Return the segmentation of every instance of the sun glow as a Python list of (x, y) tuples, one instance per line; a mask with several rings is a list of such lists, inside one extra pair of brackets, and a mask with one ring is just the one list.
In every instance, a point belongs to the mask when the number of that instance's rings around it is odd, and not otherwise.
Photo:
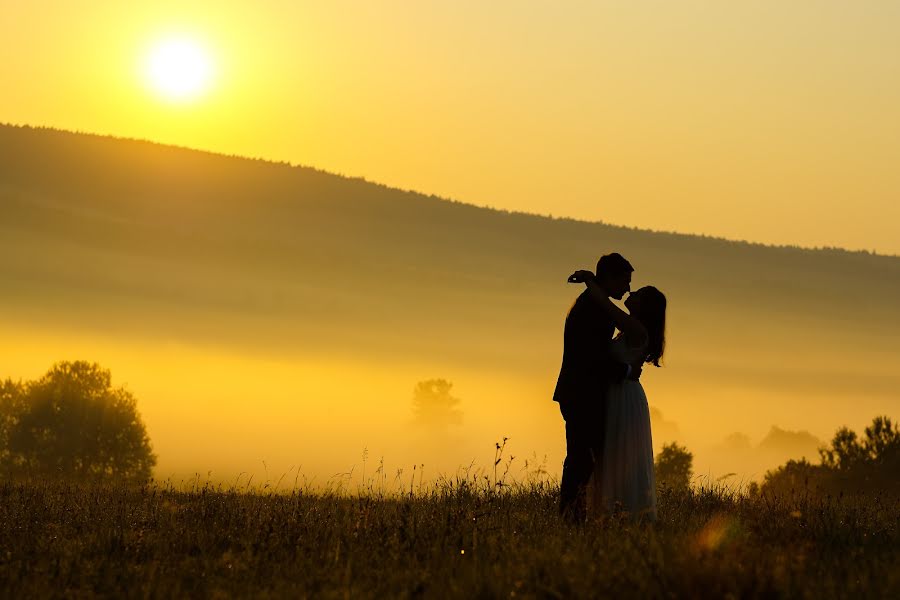
[(205, 49), (191, 39), (171, 38), (156, 44), (149, 52), (146, 63), (146, 74), (149, 84), (155, 92), (170, 100), (177, 101), (189, 101), (203, 94), (208, 88), (213, 72), (212, 64)]

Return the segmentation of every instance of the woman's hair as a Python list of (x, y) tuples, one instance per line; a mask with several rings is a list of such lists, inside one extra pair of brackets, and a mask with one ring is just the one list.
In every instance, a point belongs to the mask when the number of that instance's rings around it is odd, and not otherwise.
[(665, 345), (665, 324), (667, 299), (657, 288), (651, 286), (641, 287), (640, 309), (638, 318), (645, 327), (648, 334), (648, 346), (646, 362), (658, 367), (664, 353)]

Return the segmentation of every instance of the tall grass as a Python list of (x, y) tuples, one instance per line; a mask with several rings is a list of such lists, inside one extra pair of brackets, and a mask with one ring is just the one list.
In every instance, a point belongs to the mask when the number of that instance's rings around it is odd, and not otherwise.
[(154, 598), (247, 596), (264, 597), (661, 597), (665, 596), (758, 597), (900, 597), (900, 512), (897, 501), (874, 497), (748, 496), (726, 487), (702, 487), (686, 491), (661, 490), (658, 523), (651, 527), (622, 520), (595, 521), (580, 528), (565, 525), (557, 516), (557, 485), (547, 480), (513, 483), (478, 474), (445, 478), (431, 486), (386, 492), (374, 485), (357, 491), (296, 489), (281, 494), (272, 490), (216, 486), (199, 482), (181, 487), (159, 484), (139, 488), (42, 483), (0, 484), (0, 594), (4, 597), (94, 596)]

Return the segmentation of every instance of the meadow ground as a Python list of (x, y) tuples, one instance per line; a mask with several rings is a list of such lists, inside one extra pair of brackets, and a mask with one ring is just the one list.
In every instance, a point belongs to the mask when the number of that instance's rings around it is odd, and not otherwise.
[(580, 598), (597, 597), (900, 597), (900, 503), (873, 497), (749, 497), (724, 488), (660, 493), (658, 523), (652, 527), (616, 522), (593, 523), (581, 528), (566, 526), (557, 518), (557, 487), (551, 482), (496, 487), (485, 480), (456, 478), (411, 493), (381, 494), (370, 488), (357, 493), (244, 491), (197, 484), (179, 489), (162, 484), (140, 488), (54, 484), (0, 484), (0, 596), (5, 598), (340, 597)]

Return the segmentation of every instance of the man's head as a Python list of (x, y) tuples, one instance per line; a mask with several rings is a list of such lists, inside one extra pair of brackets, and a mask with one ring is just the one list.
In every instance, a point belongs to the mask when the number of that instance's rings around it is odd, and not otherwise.
[(612, 253), (603, 256), (598, 260), (596, 274), (598, 282), (607, 292), (612, 297), (620, 301), (625, 293), (630, 291), (631, 275), (634, 270), (630, 263), (618, 253)]

